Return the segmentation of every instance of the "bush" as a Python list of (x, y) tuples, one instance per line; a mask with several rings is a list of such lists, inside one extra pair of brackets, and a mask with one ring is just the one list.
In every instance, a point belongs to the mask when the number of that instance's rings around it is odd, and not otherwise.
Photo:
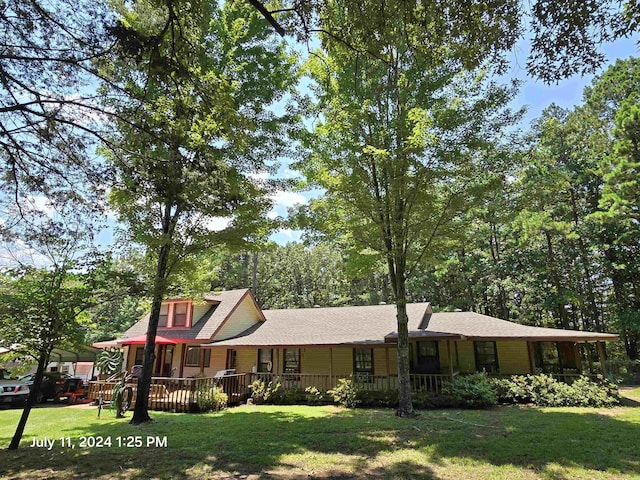
[(415, 409), (430, 409), (451, 408), (455, 406), (454, 399), (450, 395), (438, 394), (433, 394), (425, 392), (416, 392), (412, 394), (412, 401)]
[(394, 408), (398, 406), (399, 398), (399, 393), (397, 390), (375, 391), (370, 391), (361, 389), (357, 389), (356, 392), (357, 405), (361, 407), (371, 407)]
[(500, 403), (531, 403), (541, 406), (555, 407), (564, 406), (607, 407), (619, 404), (620, 398), (616, 386), (605, 380), (593, 381), (584, 376), (580, 377), (571, 384), (563, 383), (548, 375), (541, 374), (538, 375), (515, 376), (503, 379), (494, 379), (493, 383)]
[(360, 398), (359, 389), (356, 387), (351, 379), (346, 379), (342, 378), (338, 380), (338, 384), (333, 390), (328, 390), (327, 392), (333, 399), (337, 403), (349, 408), (356, 408), (360, 403)]
[(210, 388), (207, 387), (199, 388), (196, 393), (196, 402), (200, 412), (219, 411), (227, 407), (228, 395), (224, 392), (222, 387), (218, 386)]
[(455, 406), (463, 408), (488, 408), (497, 404), (497, 398), (495, 389), (491, 380), (483, 373), (477, 373), (469, 375), (455, 377), (453, 381), (443, 386), (443, 394), (451, 397)]
[(307, 405), (320, 405), (324, 404), (328, 402), (328, 397), (326, 392), (323, 392), (314, 386), (310, 386), (305, 389), (305, 397)]
[(267, 404), (269, 403), (274, 404), (278, 403), (278, 400), (282, 395), (280, 378), (276, 377), (275, 379), (267, 383), (262, 380), (256, 380), (247, 387), (252, 391), (252, 397), (255, 404)]

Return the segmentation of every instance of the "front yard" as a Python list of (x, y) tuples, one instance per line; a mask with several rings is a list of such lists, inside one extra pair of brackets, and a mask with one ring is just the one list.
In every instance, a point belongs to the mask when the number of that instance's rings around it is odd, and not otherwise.
[[(397, 419), (390, 410), (350, 410), (333, 407), (254, 406), (233, 408), (218, 414), (176, 414), (153, 412), (154, 423), (141, 427), (130, 426), (126, 420), (116, 420), (110, 410), (104, 410), (100, 419), (94, 406), (70, 407), (33, 409), (20, 450), (16, 452), (1, 451), (0, 477), (25, 479), (48, 478), (234, 478), (385, 478), (494, 479), (579, 478), (612, 479), (640, 477), (640, 407), (621, 407), (612, 409), (499, 407), (486, 411), (443, 410), (423, 411), (417, 420)], [(0, 410), (0, 448), (7, 448), (21, 410)], [(46, 437), (54, 441), (53, 447), (31, 447), (34, 437), (40, 442)], [(640, 400), (640, 388), (624, 392), (628, 398)], [(75, 448), (62, 447), (60, 437), (73, 444)], [(81, 437), (90, 437), (83, 447)], [(107, 437), (112, 446), (105, 445)]]

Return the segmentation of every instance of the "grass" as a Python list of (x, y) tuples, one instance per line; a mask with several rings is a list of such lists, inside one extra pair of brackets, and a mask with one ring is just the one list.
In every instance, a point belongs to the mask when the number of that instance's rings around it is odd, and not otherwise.
[[(640, 478), (640, 407), (622, 407), (611, 409), (503, 407), (482, 411), (442, 410), (424, 412), (415, 420), (397, 419), (390, 410), (350, 410), (333, 407), (277, 406), (236, 407), (217, 414), (176, 414), (153, 412), (154, 423), (138, 427), (129, 425), (126, 419), (118, 421), (108, 409), (98, 419), (96, 408), (84, 407), (39, 408), (32, 411), (21, 447), (17, 452), (2, 451), (0, 455), (0, 478), (33, 479), (55, 478), (138, 479), (161, 478), (346, 478), (531, 479), (567, 479), (571, 478), (622, 479)], [(116, 446), (116, 436), (132, 436), (167, 439), (167, 447), (129, 448)], [(12, 436), (20, 410), (0, 410), (0, 448), (6, 448)], [(112, 438), (112, 447), (79, 448), (81, 436), (99, 436)], [(51, 450), (29, 446), (35, 436), (40, 440), (45, 436), (57, 441)], [(77, 448), (62, 448), (58, 437), (70, 437)], [(624, 391), (626, 397), (640, 400), (640, 388)]]

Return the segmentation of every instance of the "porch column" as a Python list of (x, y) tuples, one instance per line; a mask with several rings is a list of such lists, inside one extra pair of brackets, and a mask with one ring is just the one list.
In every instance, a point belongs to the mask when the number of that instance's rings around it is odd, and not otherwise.
[(330, 358), (330, 371), (329, 376), (330, 374), (329, 383), (329, 387), (330, 389), (334, 388), (333, 379), (333, 351), (332, 347), (329, 348)]
[(535, 362), (533, 350), (533, 343), (528, 341), (527, 342), (527, 346), (529, 361), (530, 368), (530, 372), (529, 373), (533, 374), (537, 373), (535, 371)]
[(453, 357), (450, 342), (450, 340), (447, 340), (447, 347), (449, 366), (449, 371), (452, 381), (453, 379), (454, 374), (453, 363)]
[(605, 363), (605, 354), (603, 342), (597, 340), (596, 345), (597, 347), (600, 364), (601, 364), (602, 374), (606, 376), (607, 375), (607, 371)]
[(385, 346), (386, 366), (387, 380), (388, 390), (391, 390), (391, 377), (390, 366), (389, 347)]

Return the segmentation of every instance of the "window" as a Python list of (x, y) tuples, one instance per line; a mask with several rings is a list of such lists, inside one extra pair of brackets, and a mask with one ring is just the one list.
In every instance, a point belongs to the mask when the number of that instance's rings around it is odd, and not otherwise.
[(474, 345), (476, 364), (476, 371), (485, 371), (489, 373), (495, 373), (499, 371), (499, 368), (497, 354), (496, 342), (492, 341), (475, 341)]
[(200, 346), (187, 346), (185, 358), (185, 366), (199, 366), (200, 354)]
[(171, 324), (175, 327), (183, 327), (187, 325), (187, 321), (188, 305), (189, 305), (186, 301), (181, 303), (175, 303), (174, 306), (173, 323)]
[(168, 304), (162, 304), (161, 306), (159, 319), (158, 326), (159, 327), (166, 327), (167, 325), (168, 311)]
[(142, 365), (143, 363), (144, 352), (144, 348), (139, 346), (136, 350), (135, 354), (135, 358), (134, 365)]
[(558, 347), (556, 342), (536, 342), (534, 345), (535, 365), (537, 369), (544, 373), (561, 373), (560, 355), (559, 357)]
[(210, 367), (211, 349), (206, 348), (202, 349), (198, 346), (188, 346), (186, 351), (185, 360), (185, 366), (200, 366), (200, 361), (202, 357), (202, 367)]
[(273, 368), (273, 349), (258, 349), (258, 360), (257, 371), (265, 373), (271, 372)]
[(284, 349), (284, 373), (300, 373), (300, 349)]
[(236, 369), (237, 350), (227, 349), (227, 354), (226, 369)]
[(358, 348), (353, 350), (354, 366), (353, 370), (355, 375), (374, 375), (373, 353), (373, 349), (366, 349)]

